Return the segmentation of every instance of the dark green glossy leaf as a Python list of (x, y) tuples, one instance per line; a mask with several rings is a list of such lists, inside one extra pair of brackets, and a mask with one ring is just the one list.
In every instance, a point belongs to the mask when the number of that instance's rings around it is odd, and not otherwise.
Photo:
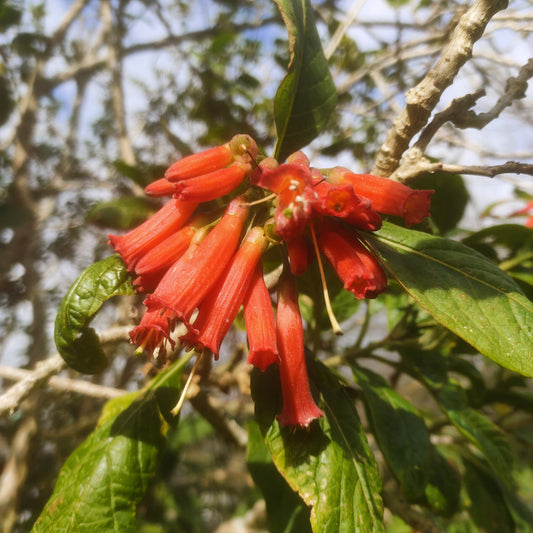
[(437, 321), (474, 346), (482, 353), (503, 366), (528, 376), (533, 376), (533, 303), (526, 298), (512, 279), (489, 260), (474, 250), (457, 242), (402, 228), (385, 222), (382, 229), (369, 237), (369, 241), (380, 253), (389, 272), (395, 276), (414, 299), (428, 311)]
[(429, 470), (428, 482), (425, 487), (425, 494), (426, 500), (430, 508), (437, 514), (445, 516), (451, 516), (457, 511), (460, 499), (461, 482), (458, 473), (440, 453), (433, 447), (431, 455), (431, 463)]
[(505, 434), (492, 422), (484, 415), (468, 406), (466, 392), (457, 384), (452, 381), (440, 370), (437, 375), (432, 367), (438, 356), (426, 351), (416, 350), (401, 350), (404, 363), (411, 373), (421, 380), (428, 389), (432, 392), (440, 407), (458, 431), (481, 451), (496, 474), (508, 484), (512, 485), (513, 455)]
[(275, 0), (281, 13), (289, 34), (290, 61), (287, 74), (279, 87), (275, 97), (274, 106), (275, 119), (278, 137), (274, 157), (281, 161), (313, 140), (323, 128), (337, 103), (337, 94), (321, 44), (316, 27), (313, 13), (309, 0)]
[(291, 487), (298, 492), (306, 504), (312, 506), (311, 523), (313, 531), (322, 533), (337, 532), (352, 532), (371, 533), (384, 531), (382, 519), (383, 507), (380, 495), (381, 485), (376, 463), (354, 406), (335, 376), (320, 363), (310, 361), (309, 369), (313, 381), (320, 389), (322, 400), (320, 404), (325, 413), (324, 417), (312, 423), (308, 429), (281, 427), (274, 417), (280, 409), (280, 400), (277, 370), (272, 367), (264, 373), (256, 372), (252, 373), (252, 392), (256, 406), (256, 416), (275, 465)]
[(533, 229), (517, 224), (500, 224), (502, 225), (491, 226), (476, 232), (463, 239), (464, 244), (476, 249), (486, 246), (504, 248), (513, 253), (523, 248), (533, 249)]
[(469, 195), (461, 175), (455, 174), (437, 173), (420, 176), (408, 184), (413, 188), (420, 189), (433, 189), (435, 192), (431, 198), (431, 218), (437, 227), (440, 233), (444, 234), (455, 228), (461, 219), (469, 199)]
[(125, 197), (114, 200), (97, 204), (88, 212), (87, 217), (88, 222), (104, 227), (109, 228), (126, 230), (135, 227), (144, 221), (157, 211), (158, 207), (153, 201), (144, 198), (130, 197)]
[(406, 498), (410, 500), (418, 500), (422, 498), (425, 492), (431, 469), (432, 446), (429, 433), (423, 419), (414, 407), (404, 398), (388, 386), (384, 379), (368, 370), (353, 366), (352, 370), (356, 381), (362, 389), (364, 400), (368, 411), (373, 433), (392, 472), (398, 480)]
[(302, 533), (311, 532), (310, 517), (310, 511), (298, 495), (292, 490), (276, 468), (256, 422), (249, 422), (248, 427), (248, 451), (247, 460), (248, 468), (255, 483), (261, 491), (265, 500), (270, 531), (274, 533)]
[(134, 289), (131, 284), (130, 277), (122, 260), (119, 255), (113, 255), (90, 266), (83, 271), (63, 299), (56, 317), (54, 336), (57, 349), (67, 364), (79, 372), (91, 374), (101, 372), (107, 364), (107, 359), (100, 345), (97, 334), (89, 325), (105, 300), (117, 295), (130, 295), (134, 293)]
[(158, 456), (164, 446), (166, 425), (162, 415), (168, 417), (169, 413), (161, 411), (158, 391), (168, 389), (176, 402), (180, 392), (183, 369), (189, 357), (178, 361), (164, 373), (157, 377), (147, 390), (129, 394), (109, 401), (105, 406), (96, 429), (69, 457), (61, 470), (53, 493), (33, 529), (34, 533), (47, 532), (80, 532), (135, 531), (135, 508), (142, 498), (155, 468)]
[(466, 489), (470, 500), (467, 506), (468, 512), (480, 530), (489, 533), (514, 533), (515, 529), (514, 522), (497, 483), (490, 475), (479, 468), (472, 462), (464, 459), (465, 469), (464, 480)]

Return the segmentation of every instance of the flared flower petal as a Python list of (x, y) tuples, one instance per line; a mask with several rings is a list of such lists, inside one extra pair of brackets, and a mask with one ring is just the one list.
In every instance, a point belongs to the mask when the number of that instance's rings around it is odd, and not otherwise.
[(345, 229), (341, 224), (329, 219), (324, 219), (318, 235), (318, 241), (319, 247), (333, 267), (345, 288), (353, 293), (358, 299), (369, 298), (374, 298), (386, 289), (387, 285), (386, 275), (376, 259), (357, 238), (355, 234)]
[(317, 196), (313, 188), (313, 181), (311, 171), (306, 167), (300, 164), (283, 164), (272, 170), (266, 169), (254, 175), (254, 184), (264, 188), (278, 195), (275, 218), (276, 224), (276, 230), (286, 241), (302, 234), (306, 225), (312, 214), (313, 206), (317, 201)]
[(267, 247), (268, 243), (262, 228), (256, 227), (251, 230), (247, 237), (230, 262), (222, 276), (206, 298), (200, 305), (198, 315), (193, 325), (200, 333), (195, 334), (190, 331), (180, 339), (184, 344), (201, 348), (208, 348), (217, 360), (221, 344), (232, 324), (247, 292), (255, 270), (262, 254)]
[(193, 202), (184, 202), (177, 199), (171, 199), (157, 212), (142, 224), (136, 228), (121, 236), (117, 235), (109, 235), (109, 242), (122, 257), (126, 264), (129, 271), (134, 271), (134, 267), (141, 258), (152, 249), (182, 227), (188, 220), (196, 208), (198, 204)]
[(373, 209), (381, 213), (403, 217), (408, 226), (419, 223), (426, 217), (429, 216), (430, 198), (434, 190), (416, 190), (390, 179), (366, 174), (356, 174), (342, 167), (337, 167), (328, 172), (328, 181), (333, 184), (350, 184), (356, 194), (368, 198), (371, 202)]
[(216, 199), (230, 193), (241, 184), (246, 176), (251, 170), (251, 165), (247, 163), (234, 163), (228, 167), (192, 178), (174, 183), (175, 189), (175, 197), (185, 201), (206, 202)]
[(131, 342), (139, 346), (140, 349), (145, 350), (153, 356), (156, 355), (164, 359), (168, 344), (174, 349), (175, 344), (170, 335), (175, 326), (175, 322), (169, 312), (157, 310), (146, 310), (139, 324), (129, 333)]
[(370, 200), (366, 198), (358, 196), (351, 185), (333, 185), (325, 181), (317, 182), (314, 187), (320, 201), (315, 205), (315, 210), (321, 214), (341, 218), (352, 225), (360, 229), (371, 231), (378, 230), (381, 226), (382, 222), (381, 217), (377, 211), (372, 208)]
[(249, 354), (247, 362), (255, 366), (263, 372), (269, 366), (274, 363), (279, 363), (279, 358), (276, 337), (275, 320), (269, 293), (263, 278), (263, 270), (260, 262), (256, 267), (253, 273), (250, 285), (243, 301), (244, 315), (249, 346)]
[(306, 427), (315, 419), (324, 415), (316, 404), (312, 396), (305, 361), (303, 325), (298, 302), (298, 293), (295, 280), (289, 273), (285, 272), (279, 280), (278, 293), (278, 302), (276, 322), (278, 347), (280, 355), (280, 375), (283, 398), (283, 410), (277, 418), (281, 425), (296, 425)]
[(160, 282), (153, 294), (149, 295), (146, 300), (146, 304), (150, 309), (159, 308), (169, 309), (173, 311), (178, 319), (184, 322), (189, 329), (197, 333), (196, 329), (191, 326), (189, 320), (194, 311), (215, 285), (222, 274), (238, 246), (244, 222), (248, 215), (249, 209), (246, 205), (246, 197), (237, 197), (229, 205), (224, 215), (212, 230), (199, 244), (191, 258), (188, 252), (169, 269)]

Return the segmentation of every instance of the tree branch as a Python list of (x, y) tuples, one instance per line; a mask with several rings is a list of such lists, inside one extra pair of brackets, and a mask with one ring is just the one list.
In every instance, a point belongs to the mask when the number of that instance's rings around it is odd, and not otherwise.
[(453, 33), (450, 41), (437, 62), (417, 86), (407, 92), (406, 97), (406, 107), (396, 119), (376, 157), (376, 165), (371, 173), (382, 176), (390, 176), (397, 167), (400, 159), (413, 137), (426, 123), (431, 113), (438, 102), (443, 92), (453, 81), (459, 70), (472, 55), (473, 44), (482, 36), (486, 26), (495, 13), (507, 7), (509, 0), (475, 0), (473, 4), (461, 18)]
[[(54, 376), (66, 367), (66, 364), (59, 354), (56, 354), (36, 364), (35, 370), (21, 372), (28, 372), (25, 377), (6, 391), (0, 398), (0, 416), (14, 411), (24, 399), (28, 397), (34, 390), (45, 386), (50, 380)], [(129, 334), (130, 326), (111, 328), (99, 335), (101, 344), (105, 344), (129, 340)], [(79, 386), (77, 392), (81, 392), (81, 389), (85, 386)], [(64, 381), (60, 380), (59, 383), (65, 385)], [(93, 392), (97, 389), (92, 388)], [(85, 391), (89, 390), (85, 387)]]

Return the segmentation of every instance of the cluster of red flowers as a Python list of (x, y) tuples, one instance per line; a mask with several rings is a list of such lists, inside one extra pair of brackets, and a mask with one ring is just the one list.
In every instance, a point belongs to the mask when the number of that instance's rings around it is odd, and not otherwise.
[[(369, 175), (356, 174), (339, 167), (323, 172), (311, 167), (305, 155), (298, 151), (282, 164), (271, 158), (260, 158), (255, 142), (248, 135), (237, 135), (229, 143), (185, 158), (172, 165), (163, 178), (149, 185), (145, 192), (152, 196), (173, 196), (160, 210), (140, 226), (122, 236), (110, 235), (110, 242), (124, 260), (138, 291), (148, 293), (145, 303), (147, 309), (140, 323), (130, 334), (132, 341), (152, 354), (164, 355), (167, 346), (176, 347), (172, 333), (178, 321), (186, 325), (187, 333), (180, 338), (181, 343), (199, 350), (208, 349), (217, 359), (221, 344), (242, 304), (249, 343), (249, 362), (262, 370), (273, 364), (279, 365), (284, 407), (278, 418), (281, 424), (307, 426), (322, 413), (312, 398), (305, 364), (303, 324), (298, 303), (298, 292), (294, 275), (302, 274), (313, 259), (323, 254), (331, 264), (346, 288), (358, 298), (373, 298), (386, 289), (386, 276), (374, 254), (362, 242), (356, 230), (378, 230), (381, 224), (381, 213), (402, 216), (408, 225), (420, 222), (428, 214), (431, 191), (414, 190), (397, 182)], [(285, 246), (288, 260), (277, 285), (276, 315), (264, 280), (261, 257), (269, 246)]]

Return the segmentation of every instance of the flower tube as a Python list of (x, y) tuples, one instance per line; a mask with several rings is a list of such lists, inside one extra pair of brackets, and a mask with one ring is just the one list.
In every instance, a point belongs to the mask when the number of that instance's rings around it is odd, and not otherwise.
[(320, 249), (327, 258), (344, 284), (344, 288), (352, 292), (358, 299), (369, 298), (374, 298), (386, 289), (387, 285), (386, 275), (376, 259), (363, 245), (354, 234), (347, 230), (339, 223), (330, 219), (325, 219), (318, 234), (318, 242)]
[(138, 292), (147, 292), (155, 289), (159, 282), (167, 271), (185, 252), (188, 248), (197, 230), (207, 224), (207, 219), (205, 215), (196, 215), (189, 223), (150, 250), (139, 260), (135, 266), (135, 278), (133, 282)]
[(269, 293), (263, 277), (263, 270), (260, 262), (256, 267), (253, 273), (251, 282), (243, 301), (244, 315), (249, 346), (249, 353), (247, 362), (257, 367), (262, 371), (272, 364), (279, 362), (279, 358), (276, 337), (275, 320)]
[(206, 298), (200, 305), (198, 315), (192, 326), (200, 332), (196, 335), (191, 332), (180, 338), (184, 344), (188, 344), (209, 349), (214, 355), (215, 359), (218, 359), (220, 345), (232, 324), (242, 303), (254, 274), (255, 269), (262, 254), (268, 246), (268, 241), (265, 236), (262, 228), (255, 227), (250, 232), (242, 245), (231, 260), (224, 273)]
[(229, 205), (223, 217), (199, 245), (192, 258), (183, 256), (166, 273), (153, 293), (147, 297), (146, 304), (150, 309), (157, 308), (167, 308), (173, 311), (178, 319), (183, 321), (189, 330), (199, 333), (189, 322), (191, 315), (218, 281), (238, 246), (244, 222), (248, 216), (249, 208), (245, 205), (246, 201), (245, 197), (241, 196), (234, 199)]
[(408, 226), (419, 223), (426, 217), (429, 216), (430, 198), (434, 190), (417, 190), (390, 179), (366, 174), (356, 174), (342, 167), (336, 167), (328, 173), (327, 179), (330, 183), (343, 185), (348, 184), (352, 185), (355, 193), (369, 199), (373, 209), (381, 213), (403, 217)]
[(294, 277), (285, 271), (280, 279), (278, 289), (278, 302), (276, 322), (277, 334), (277, 341), (280, 357), (280, 375), (283, 398), (283, 410), (277, 418), (281, 425), (296, 425), (306, 427), (315, 419), (323, 415), (312, 397), (305, 361), (303, 325), (298, 302), (298, 293)]
[(177, 199), (170, 199), (161, 209), (139, 226), (133, 229), (124, 235), (120, 236), (116, 235), (109, 235), (109, 242), (122, 257), (126, 264), (129, 271), (133, 271), (136, 264), (139, 260), (155, 246), (159, 244), (172, 234), (180, 229), (188, 220), (196, 208), (198, 204), (191, 202), (184, 202)]

